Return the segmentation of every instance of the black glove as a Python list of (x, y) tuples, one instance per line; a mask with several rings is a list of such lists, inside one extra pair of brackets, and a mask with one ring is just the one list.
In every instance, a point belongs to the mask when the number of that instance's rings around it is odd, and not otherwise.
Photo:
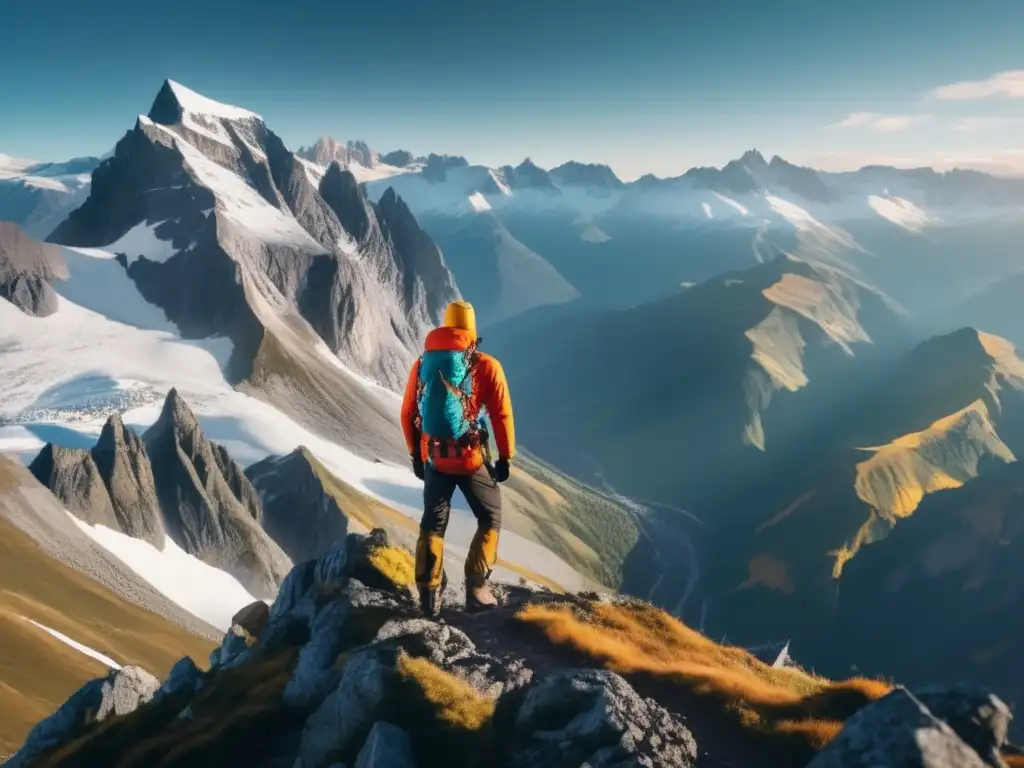
[(411, 456), (412, 467), (415, 475), (420, 481), (424, 480), (425, 474), (424, 467), (424, 463), (421, 455), (417, 453)]
[(510, 473), (510, 467), (509, 460), (505, 459), (500, 459), (495, 464), (494, 471), (496, 483), (504, 483), (509, 479)]

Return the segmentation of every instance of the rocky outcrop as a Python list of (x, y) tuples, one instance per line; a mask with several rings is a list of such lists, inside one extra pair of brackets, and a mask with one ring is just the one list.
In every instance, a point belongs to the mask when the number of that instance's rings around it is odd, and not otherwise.
[(808, 768), (999, 768), (1006, 766), (998, 752), (1005, 742), (1010, 715), (1007, 706), (993, 696), (970, 691), (931, 689), (916, 694), (899, 687), (883, 699), (864, 708), (847, 721), (842, 731), (810, 764)]
[(407, 167), (415, 162), (420, 161), (410, 152), (406, 150), (395, 150), (379, 156), (380, 163), (402, 168)]
[[(985, 691), (961, 688), (898, 689), (878, 700), (851, 695), (829, 703), (824, 695), (807, 698), (815, 717), (785, 721), (771, 742), (767, 721), (752, 729), (719, 695), (742, 683), (743, 673), (713, 683), (702, 663), (692, 659), (695, 678), (687, 681), (686, 662), (664, 659), (669, 675), (602, 668), (623, 641), (609, 634), (606, 660), (575, 653), (532, 632), (521, 617), (532, 610), (572, 617), (627, 607), (644, 608), (641, 601), (604, 595), (558, 595), (509, 587), (499, 590), (503, 606), (480, 616), (449, 610), (439, 623), (419, 617), (408, 576), (396, 579), (395, 562), (404, 558), (411, 566), (411, 553), (392, 547), (382, 529), (367, 536), (352, 534), (324, 553), (292, 568), (269, 612), (256, 603), (240, 610), (204, 674), (187, 658), (177, 663), (162, 687), (123, 685), (130, 695), (112, 711), (123, 713), (150, 696), (145, 715), (99, 729), (55, 727), (75, 719), (89, 696), (101, 707), (95, 680), (36, 731), (52, 735), (34, 742), (33, 755), (77, 740), (61, 754), (73, 764), (106, 766), (130, 749), (154, 766), (223, 764), (230, 759), (261, 768), (335, 768), (339, 765), (402, 767), (444, 765), (456, 768), (553, 768), (646, 766), (650, 768), (687, 768), (698, 765), (772, 766), (810, 768), (1001, 768), (1010, 710)], [(660, 632), (676, 633), (669, 618), (650, 611), (634, 613), (633, 629), (656, 648)], [(846, 718), (845, 728), (814, 758), (812, 743), (797, 736), (800, 727), (831, 729), (829, 717)], [(572, 637), (587, 644), (603, 631), (599, 620)], [(739, 649), (721, 648), (722, 655), (732, 657)], [(768, 679), (780, 673), (758, 666)], [(800, 717), (798, 706), (783, 717)]]
[(73, 513), (87, 523), (104, 526), (163, 548), (165, 532), (184, 551), (234, 575), (253, 595), (272, 598), (291, 565), (289, 558), (262, 528), (263, 510), (258, 494), (241, 468), (223, 447), (206, 439), (192, 411), (173, 388), (166, 398), (160, 417), (141, 438), (124, 424), (119, 414), (111, 416), (92, 450), (70, 449), (48, 444), (33, 461), (29, 469)]
[(101, 723), (111, 717), (121, 717), (134, 711), (141, 705), (150, 702), (160, 687), (159, 681), (146, 671), (136, 666), (127, 666), (117, 670), (112, 670), (106, 677), (93, 680), (85, 684), (53, 715), (37, 724), (30, 733), (24, 745), (6, 764), (10, 768), (21, 768), (29, 766), (43, 753), (76, 737), (93, 723)]
[(249, 467), (246, 471), (247, 476), (261, 497), (264, 510), (263, 528), (295, 563), (317, 557), (348, 534), (348, 516), (340, 501), (340, 494), (326, 484), (333, 480), (307, 449), (301, 447), (283, 457), (269, 457)]
[(530, 158), (526, 158), (521, 164), (515, 167), (506, 166), (501, 169), (503, 181), (512, 189), (527, 189), (545, 192), (554, 195), (560, 194), (558, 187), (555, 185), (549, 172), (537, 166)]
[(87, 523), (102, 525), (115, 529), (119, 528), (104, 481), (91, 455), (87, 450), (66, 448), (49, 443), (41, 451), (29, 466), (30, 470), (40, 482), (48, 487), (67, 509)]
[[(378, 156), (364, 141), (350, 140), (344, 143), (339, 142), (331, 137), (324, 135), (308, 148), (300, 148), (296, 154), (301, 157), (322, 166), (328, 166), (335, 162), (345, 168), (354, 163), (367, 168), (374, 168), (378, 162)], [(383, 162), (387, 161), (380, 158)]]
[(401, 292), (406, 312), (412, 312), (424, 301), (429, 318), (440, 317), (449, 301), (460, 297), (452, 274), (439, 248), (430, 237), (419, 225), (407, 205), (390, 187), (374, 207), (383, 234), (392, 246), (400, 274)]
[(411, 750), (409, 736), (401, 729), (387, 722), (379, 721), (374, 724), (356, 761), (356, 768), (416, 768), (416, 763)]
[[(601, 766), (636, 765), (678, 767), (693, 765), (696, 755), (696, 745), (689, 731), (655, 701), (641, 697), (620, 675), (602, 670), (561, 670), (539, 681), (526, 690), (514, 720), (512, 743), (506, 765), (526, 767), (535, 765), (568, 766), (580, 765)], [(551, 723), (562, 723), (560, 730), (552, 732)]]
[(67, 509), (87, 523), (102, 525), (162, 547), (164, 531), (150, 462), (142, 442), (135, 432), (125, 427), (118, 413), (108, 419), (95, 446), (90, 450), (65, 448), (48, 443), (29, 467), (33, 474), (59, 498)]
[(620, 189), (625, 185), (607, 165), (597, 164), (585, 164), (574, 161), (570, 161), (549, 171), (551, 176), (559, 185), (592, 187), (602, 189)]
[(28, 315), (43, 317), (50, 315), (57, 311), (58, 301), (56, 293), (50, 285), (50, 281), (67, 279), (67, 268), (60, 250), (48, 244), (38, 242), (30, 238), (13, 222), (0, 221), (0, 297), (12, 303)]
[(158, 544), (163, 542), (163, 525), (157, 502), (155, 483), (150, 462), (143, 442), (135, 432), (124, 425), (120, 414), (115, 413), (106, 422), (97, 443), (91, 451), (91, 457), (103, 480), (109, 495), (112, 508), (121, 530), (128, 535)]
[(168, 534), (188, 552), (232, 574), (256, 597), (273, 597), (290, 566), (290, 561), (280, 548), (260, 527), (261, 510), (256, 492), (238, 464), (231, 459), (224, 448), (206, 439), (192, 411), (173, 388), (168, 395), (159, 418), (143, 437), (152, 466), (156, 492)]
[[(99, 731), (58, 731), (34, 755), (78, 737), (68, 759), (86, 764), (109, 764), (128, 747), (148, 756), (148, 765), (216, 764), (230, 754), (252, 766), (398, 768), (433, 765), (442, 757), (445, 765), (556, 768), (578, 766), (694, 766), (697, 746), (681, 720), (650, 699), (639, 695), (622, 676), (599, 670), (565, 668), (536, 679), (528, 660), (513, 653), (483, 650), (463, 629), (418, 618), (409, 589), (393, 583), (393, 575), (381, 569), (380, 550), (391, 546), (382, 530), (368, 536), (352, 535), (319, 557), (294, 567), (257, 638), (236, 625), (211, 657), (211, 670), (204, 674), (183, 658), (160, 689), (150, 686), (146, 715)], [(175, 744), (173, 761), (157, 744)], [(81, 709), (81, 691), (65, 708)]]

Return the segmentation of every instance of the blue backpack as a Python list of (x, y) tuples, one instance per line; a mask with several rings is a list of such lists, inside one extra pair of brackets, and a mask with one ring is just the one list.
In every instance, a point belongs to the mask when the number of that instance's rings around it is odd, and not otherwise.
[(476, 447), (486, 443), (486, 437), (482, 438), (481, 433), (486, 434), (485, 423), (481, 414), (470, 413), (477, 355), (475, 346), (465, 350), (429, 350), (420, 357), (418, 381), (418, 405), (420, 429), (431, 441), (432, 446), (442, 457), (446, 457), (452, 448), (457, 456), (463, 449)]

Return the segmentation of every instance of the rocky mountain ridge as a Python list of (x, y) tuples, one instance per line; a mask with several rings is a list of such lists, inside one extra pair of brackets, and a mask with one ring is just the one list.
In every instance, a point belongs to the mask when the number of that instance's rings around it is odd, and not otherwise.
[(365, 452), (400, 457), (399, 440), (389, 440), (391, 417), (376, 399), (367, 398), (352, 373), (395, 388), (403, 381), (423, 334), (439, 320), (438, 309), (459, 293), (438, 249), (417, 225), (408, 208), (393, 196), (375, 206), (340, 167), (318, 179), (255, 114), (212, 101), (169, 81), (160, 90), (148, 115), (142, 116), (95, 172), (89, 199), (49, 237), (54, 242), (108, 249), (119, 256), (145, 299), (161, 308), (187, 338), (224, 335), (234, 343), (228, 375), (330, 437), (353, 432), (366, 436)]
[[(195, 765), (240, 760), (255, 766), (452, 766), (494, 765), (563, 768), (584, 764), (596, 766), (799, 766), (863, 768), (1004, 766), (1010, 710), (990, 693), (971, 689), (894, 689), (880, 684), (846, 692), (845, 703), (824, 691), (813, 708), (848, 722), (828, 725), (828, 737), (818, 740), (744, 724), (712, 695), (680, 696), (690, 682), (685, 677), (661, 679), (615, 670), (614, 656), (587, 657), (586, 644), (560, 649), (527, 628), (530, 615), (648, 616), (645, 631), (686, 632), (642, 605), (594, 595), (562, 596), (519, 590), (502, 591), (503, 608), (476, 618), (449, 611), (440, 624), (415, 617), (408, 589), (411, 561), (376, 531), (368, 537), (354, 536), (291, 571), (271, 609), (259, 603), (239, 611), (221, 646), (211, 653), (209, 671), (201, 671), (190, 658), (181, 659), (163, 684), (138, 667), (128, 667), (85, 685), (55, 715), (36, 726), (9, 766), (100, 764), (117, 756), (123, 765)], [(749, 656), (739, 661), (778, 685), (803, 679), (800, 670), (773, 672)], [(730, 693), (745, 707), (742, 683)], [(791, 717), (810, 701), (797, 698)], [(614, 632), (595, 623), (590, 632)]]
[(59, 249), (47, 244), (38, 242), (25, 235), (19, 226), (12, 222), (0, 221), (0, 298), (8, 300), (27, 314), (39, 317), (49, 316), (57, 310), (57, 295), (49, 283), (67, 278), (67, 268)]
[(263, 506), (244, 472), (223, 447), (206, 439), (191, 409), (173, 389), (167, 395), (159, 419), (140, 437), (124, 425), (118, 413), (109, 418), (96, 445), (90, 450), (65, 448), (48, 443), (28, 468), (40, 482), (47, 486), (68, 510), (88, 524), (104, 526), (161, 547), (166, 535), (186, 552), (235, 576), (251, 594), (272, 599), (292, 562), (263, 528)]

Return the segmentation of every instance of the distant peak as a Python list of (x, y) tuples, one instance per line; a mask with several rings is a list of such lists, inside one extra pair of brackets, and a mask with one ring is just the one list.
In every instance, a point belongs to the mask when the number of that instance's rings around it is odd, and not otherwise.
[(168, 79), (164, 81), (155, 99), (148, 116), (154, 122), (165, 125), (173, 125), (181, 121), (185, 113), (229, 120), (261, 120), (260, 116), (248, 110), (215, 101), (173, 80)]
[(764, 157), (758, 149), (754, 148), (744, 152), (740, 159), (741, 162), (749, 166), (758, 167), (762, 167), (768, 165)]

